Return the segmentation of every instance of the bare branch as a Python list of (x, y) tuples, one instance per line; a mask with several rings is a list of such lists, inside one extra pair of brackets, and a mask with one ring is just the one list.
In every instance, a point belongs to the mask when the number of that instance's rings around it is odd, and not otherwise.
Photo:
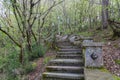
[(33, 4), (35, 5), (37, 4), (42, 1), (40, 0), (38, 0), (38, 1)]
[(0, 28), (0, 32), (1, 31), (9, 37), (18, 47), (21, 47), (21, 45), (16, 41), (14, 39), (11, 35), (4, 30)]

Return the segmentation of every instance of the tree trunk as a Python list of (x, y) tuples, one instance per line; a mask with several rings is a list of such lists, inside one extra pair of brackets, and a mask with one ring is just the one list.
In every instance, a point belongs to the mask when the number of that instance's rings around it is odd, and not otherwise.
[(20, 49), (19, 60), (22, 65), (23, 63), (23, 55), (24, 51), (22, 46)]
[(116, 37), (120, 37), (120, 22), (119, 22), (112, 20), (108, 20), (109, 23), (113, 31), (113, 38)]
[(26, 33), (27, 35), (27, 47), (29, 52), (32, 52), (31, 41), (31, 29), (28, 29)]
[(103, 29), (107, 29), (108, 27), (108, 20), (109, 16), (108, 12), (109, 0), (102, 0), (102, 27)]

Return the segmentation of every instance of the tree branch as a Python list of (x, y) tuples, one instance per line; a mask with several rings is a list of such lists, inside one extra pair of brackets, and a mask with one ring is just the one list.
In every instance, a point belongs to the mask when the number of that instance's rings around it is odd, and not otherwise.
[(38, 0), (38, 1), (34, 3), (34, 5), (38, 4), (41, 0)]
[(18, 47), (21, 47), (21, 45), (16, 41), (14, 39), (11, 35), (8, 34), (10, 33), (8, 33), (2, 29), (0, 27), (0, 31), (7, 35)]

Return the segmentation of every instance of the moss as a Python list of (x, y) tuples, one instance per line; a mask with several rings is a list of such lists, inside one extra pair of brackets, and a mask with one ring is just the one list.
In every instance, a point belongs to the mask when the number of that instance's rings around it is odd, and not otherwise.
[(115, 60), (115, 63), (120, 65), (120, 60)]
[(99, 69), (103, 72), (110, 72), (105, 68), (104, 68)]
[(120, 80), (120, 77), (114, 76), (113, 75), (114, 79), (115, 80)]
[(87, 69), (97, 69), (102, 71), (106, 69), (103, 67), (87, 67)]
[(117, 44), (114, 45), (115, 48), (119, 48), (119, 45)]
[(96, 67), (98, 68), (94, 67), (89, 67), (86, 69), (96, 69), (101, 71), (104, 72), (110, 73), (107, 69), (103, 67), (98, 67), (100, 68)]
[(30, 62), (25, 65), (24, 66), (25, 71), (26, 73), (27, 74), (33, 71), (33, 69), (34, 71), (37, 66), (37, 63), (33, 62)]
[(47, 64), (50, 60), (54, 58), (54, 56), (52, 56), (44, 58), (44, 64)]
[(91, 32), (82, 32), (77, 34), (88, 37), (92, 36), (94, 34)]

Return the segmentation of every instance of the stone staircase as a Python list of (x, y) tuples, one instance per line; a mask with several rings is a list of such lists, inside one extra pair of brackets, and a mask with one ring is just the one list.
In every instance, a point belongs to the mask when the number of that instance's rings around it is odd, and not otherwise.
[(71, 43), (67, 42), (62, 42), (64, 43), (60, 43), (59, 46), (60, 49), (59, 50), (57, 53), (57, 54), (56, 58), (50, 61), (46, 67), (46, 72), (43, 73), (43, 80), (84, 80), (84, 62), (82, 53), (81, 48), (77, 47), (78, 46), (73, 46)]

